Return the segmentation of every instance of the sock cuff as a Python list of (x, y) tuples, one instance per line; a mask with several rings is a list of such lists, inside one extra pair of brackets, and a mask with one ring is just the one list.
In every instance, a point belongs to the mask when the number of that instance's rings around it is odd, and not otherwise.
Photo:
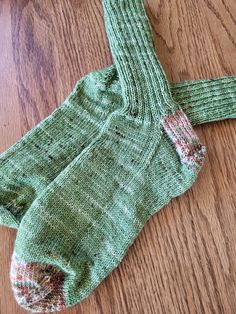
[[(145, 9), (144, 10), (143, 0), (128, 1), (120, 0), (103, 0), (106, 30), (115, 64), (121, 80), (121, 84), (125, 94), (133, 102), (148, 103), (151, 108), (153, 103), (153, 110), (166, 114), (166, 112), (175, 110), (170, 91), (170, 87), (168, 81), (161, 65), (157, 57), (154, 42), (152, 36), (151, 29)], [(146, 91), (144, 96), (143, 91)]]
[(178, 103), (187, 115), (192, 124), (194, 125), (227, 119), (232, 118), (236, 118), (236, 77), (221, 77), (219, 78), (205, 80), (193, 81), (189, 81), (171, 84), (171, 89), (174, 100)]

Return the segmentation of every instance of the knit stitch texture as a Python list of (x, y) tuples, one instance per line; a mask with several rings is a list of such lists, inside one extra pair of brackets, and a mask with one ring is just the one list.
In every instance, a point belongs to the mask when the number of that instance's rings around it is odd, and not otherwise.
[[(23, 217), (17, 236), (11, 268), (11, 279), (17, 301), (26, 309), (41, 312), (60, 310), (66, 306), (72, 306), (87, 296), (120, 262), (147, 220), (174, 197), (183, 193), (194, 183), (204, 159), (205, 149), (200, 143), (187, 117), (177, 103), (173, 100), (168, 82), (156, 55), (148, 21), (145, 12), (142, 1), (115, 1), (106, 0), (104, 4), (104, 8), (107, 32), (120, 81), (123, 101), (121, 106), (113, 111), (107, 118), (98, 136), (50, 183), (45, 192), (36, 199)], [(35, 291), (39, 291), (40, 299), (35, 296)], [(47, 271), (49, 275), (45, 278)]]
[[(28, 310), (38, 312), (50, 312), (74, 305), (90, 294), (93, 290), (120, 262), (147, 220), (173, 198), (185, 192), (195, 181), (203, 163), (205, 151), (193, 129), (187, 116), (172, 96), (170, 87), (156, 54), (147, 17), (141, 0), (128, 1), (122, 0), (104, 0), (104, 9), (107, 32), (119, 80), (121, 92), (113, 108), (108, 100), (108, 113), (91, 104), (92, 116), (87, 111), (87, 104), (81, 118), (70, 124), (69, 139), (72, 129), (78, 130), (76, 125), (84, 121), (83, 127), (69, 144), (75, 145), (75, 141), (88, 141), (80, 152), (73, 151), (66, 162), (57, 167), (54, 174), (46, 183), (42, 190), (37, 190), (41, 183), (35, 175), (33, 185), (34, 197), (30, 199), (24, 215), (19, 210), (21, 222), (18, 232), (11, 267), (11, 278), (14, 294), (19, 304)], [(67, 119), (79, 102), (70, 101), (66, 103), (70, 109), (66, 114)], [(29, 196), (28, 185), (19, 195)], [(46, 155), (50, 162), (59, 155)], [(3, 209), (9, 209), (7, 201)], [(58, 137), (56, 145), (61, 142)], [(23, 206), (28, 198), (22, 201)], [(12, 206), (8, 212), (16, 208)], [(15, 193), (11, 199), (16, 199)]]
[[(37, 197), (43, 193), (46, 188), (67, 165), (87, 147), (98, 133), (109, 115), (115, 110), (123, 106), (123, 100), (120, 80), (115, 65), (108, 68), (93, 72), (79, 80), (71, 94), (59, 108), (0, 156), (0, 224), (10, 227), (18, 228), (22, 217)], [(232, 118), (236, 118), (236, 77), (223, 77), (209, 80), (189, 81), (170, 84), (171, 92), (173, 98), (186, 114), (192, 125), (195, 125)]]

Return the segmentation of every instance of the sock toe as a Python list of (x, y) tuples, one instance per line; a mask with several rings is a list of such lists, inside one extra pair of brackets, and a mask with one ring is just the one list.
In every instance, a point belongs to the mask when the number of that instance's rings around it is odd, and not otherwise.
[(15, 298), (19, 305), (29, 311), (35, 312), (46, 313), (50, 312), (59, 311), (65, 308), (65, 299), (63, 286), (65, 274), (52, 265), (36, 263), (27, 263), (23, 262), (14, 254), (12, 258), (10, 277)]

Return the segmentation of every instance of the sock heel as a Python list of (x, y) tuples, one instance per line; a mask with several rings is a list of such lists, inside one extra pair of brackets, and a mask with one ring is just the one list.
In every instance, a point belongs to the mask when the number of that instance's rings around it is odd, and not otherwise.
[(187, 117), (184, 112), (180, 109), (171, 114), (165, 116), (162, 120), (162, 124), (164, 129), (173, 143), (175, 147), (180, 158), (182, 164), (187, 165), (188, 169), (197, 166), (201, 167), (204, 163), (206, 152), (206, 147), (200, 143), (200, 142)]

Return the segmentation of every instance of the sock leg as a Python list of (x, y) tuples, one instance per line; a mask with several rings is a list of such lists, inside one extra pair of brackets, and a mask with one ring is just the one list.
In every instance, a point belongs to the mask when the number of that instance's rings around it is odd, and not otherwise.
[(228, 119), (236, 118), (236, 77), (223, 77), (214, 79), (199, 81), (188, 81), (175, 84), (171, 84), (171, 92), (174, 99), (181, 107), (189, 119), (192, 125), (195, 125)]

